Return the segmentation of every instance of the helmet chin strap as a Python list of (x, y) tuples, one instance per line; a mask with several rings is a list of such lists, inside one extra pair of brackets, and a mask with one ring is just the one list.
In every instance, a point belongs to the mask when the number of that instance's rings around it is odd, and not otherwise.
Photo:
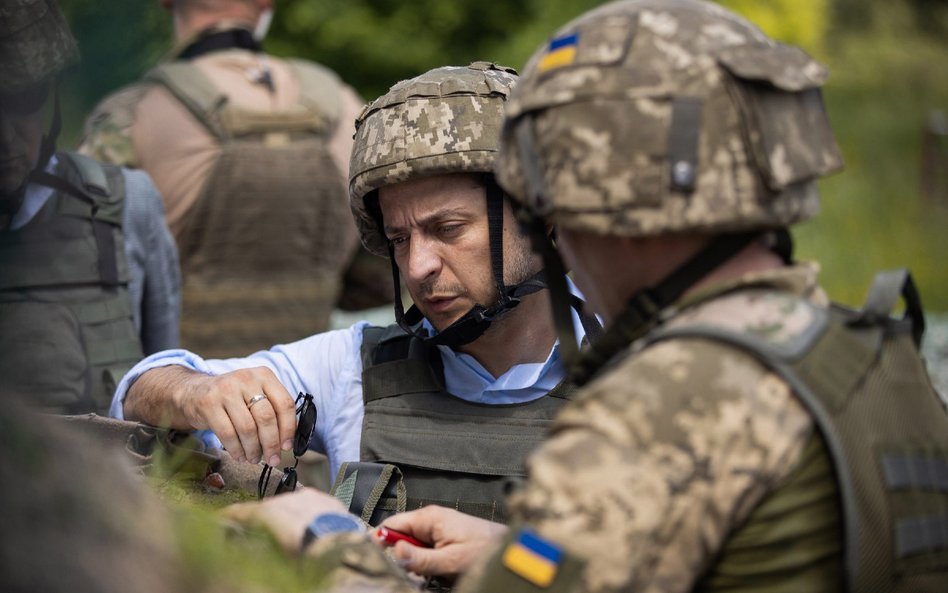
[(408, 333), (431, 344), (458, 347), (476, 340), (497, 320), (520, 304), (522, 298), (546, 288), (545, 274), (541, 271), (513, 286), (505, 286), (503, 279), (503, 192), (493, 179), (485, 175), (489, 239), (491, 266), (498, 297), (497, 302), (489, 307), (479, 304), (474, 305), (467, 313), (443, 330), (432, 336), (421, 326), (424, 316), (414, 304), (405, 312), (401, 297), (399, 273), (395, 260), (393, 246), (389, 246), (395, 291), (395, 315), (397, 324)]

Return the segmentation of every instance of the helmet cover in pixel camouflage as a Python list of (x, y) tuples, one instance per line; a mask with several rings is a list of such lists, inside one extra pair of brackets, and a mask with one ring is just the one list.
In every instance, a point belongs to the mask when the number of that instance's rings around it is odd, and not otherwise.
[(812, 217), (820, 206), (814, 180), (841, 167), (841, 158), (827, 120), (820, 91), (828, 72), (800, 49), (774, 42), (749, 22), (715, 4), (698, 0), (625, 0), (598, 7), (564, 26), (532, 57), (508, 105), (496, 172), (499, 181), (511, 198), (558, 225), (594, 233), (637, 237), (688, 231), (718, 233), (782, 227)]
[(350, 204), (364, 243), (369, 250), (379, 255), (388, 256), (387, 242), (366, 206), (366, 197), (381, 187), (427, 176), (455, 173), (492, 173), (503, 115), (504, 104), (517, 78), (514, 70), (486, 62), (476, 62), (466, 67), (441, 67), (396, 84), (385, 94), (366, 106), (356, 122), (356, 131), (350, 165)]

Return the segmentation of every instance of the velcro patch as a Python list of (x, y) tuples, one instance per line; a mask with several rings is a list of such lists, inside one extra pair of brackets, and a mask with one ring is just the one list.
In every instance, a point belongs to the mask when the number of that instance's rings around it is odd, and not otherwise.
[(542, 73), (552, 69), (569, 65), (575, 61), (579, 38), (579, 33), (574, 33), (569, 35), (556, 38), (552, 40), (546, 53), (540, 60), (538, 66), (538, 72)]
[(553, 581), (558, 571), (563, 555), (562, 551), (559, 547), (527, 529), (522, 529), (518, 535), (508, 544), (502, 555), (502, 563), (507, 569), (533, 584), (539, 587), (548, 587)]

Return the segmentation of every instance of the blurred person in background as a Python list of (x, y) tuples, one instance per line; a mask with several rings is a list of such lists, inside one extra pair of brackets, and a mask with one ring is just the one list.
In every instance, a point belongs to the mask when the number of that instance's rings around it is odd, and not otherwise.
[(147, 174), (100, 163), (88, 157), (54, 149), (60, 126), (58, 87), (61, 72), (79, 59), (78, 48), (58, 7), (52, 0), (28, 0), (4, 5), (0, 13), (0, 251), (0, 387), (3, 397), (21, 396), (51, 412), (106, 412), (117, 381), (142, 355), (178, 346), (180, 284), (176, 248), (164, 219), (162, 203)]
[(361, 250), (348, 210), (345, 190), (354, 121), (364, 102), (334, 72), (310, 61), (272, 57), (260, 48), (273, 12), (273, 0), (160, 0), (173, 20), (176, 44), (168, 59), (143, 75), (142, 79), (104, 99), (88, 118), (81, 152), (104, 161), (145, 170), (152, 176), (164, 200), (168, 221), (180, 253), (183, 280), (182, 345), (213, 357), (239, 356), (274, 344), (291, 342), (327, 328), (333, 307), (364, 308), (390, 303), (393, 297), (385, 263)]

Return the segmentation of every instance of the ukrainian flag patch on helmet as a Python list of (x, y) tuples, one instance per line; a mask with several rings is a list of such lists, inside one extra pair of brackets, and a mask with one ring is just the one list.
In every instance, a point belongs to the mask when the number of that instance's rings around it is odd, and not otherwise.
[(563, 552), (559, 547), (527, 529), (522, 529), (519, 533), (507, 546), (502, 555), (502, 562), (504, 566), (514, 573), (531, 583), (539, 587), (547, 587), (554, 581), (563, 557)]
[(546, 53), (540, 60), (538, 66), (538, 71), (541, 73), (553, 69), (569, 65), (573, 63), (576, 57), (579, 35), (577, 32), (569, 35), (554, 38), (550, 43)]

